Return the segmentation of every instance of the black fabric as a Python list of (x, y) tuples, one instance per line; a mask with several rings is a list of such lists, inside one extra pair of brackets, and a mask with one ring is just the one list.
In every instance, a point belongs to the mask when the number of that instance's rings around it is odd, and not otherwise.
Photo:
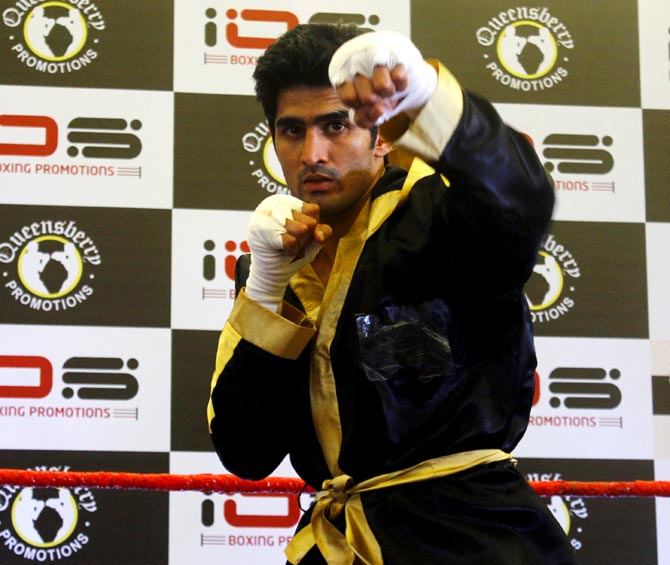
[(235, 289), (237, 294), (245, 285), (249, 275), (251, 263), (251, 254), (244, 254), (239, 256), (236, 262), (235, 269)]

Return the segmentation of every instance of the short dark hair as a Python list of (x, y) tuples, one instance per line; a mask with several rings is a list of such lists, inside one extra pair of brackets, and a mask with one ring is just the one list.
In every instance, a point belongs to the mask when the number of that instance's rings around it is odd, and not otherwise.
[(328, 66), (335, 51), (345, 42), (369, 30), (350, 24), (335, 24), (309, 23), (298, 25), (282, 35), (259, 57), (253, 75), (257, 100), (261, 103), (266, 118), (273, 134), (279, 94), (285, 89), (299, 86), (320, 87), (332, 86), (328, 76)]

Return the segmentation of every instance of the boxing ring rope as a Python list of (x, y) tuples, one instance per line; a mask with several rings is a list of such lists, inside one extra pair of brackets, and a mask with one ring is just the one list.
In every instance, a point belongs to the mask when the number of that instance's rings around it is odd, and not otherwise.
[[(0, 484), (28, 487), (46, 487), (63, 488), (86, 487), (91, 488), (159, 491), (195, 491), (226, 494), (287, 494), (305, 492), (314, 492), (299, 478), (272, 477), (259, 481), (251, 481), (243, 480), (229, 474), (195, 474), (189, 475), (116, 472), (85, 472), (0, 469)], [(561, 495), (565, 496), (602, 497), (616, 498), (623, 497), (670, 497), (670, 481), (645, 481), (641, 480), (618, 482), (567, 481), (555, 480), (553, 481), (529, 481), (532, 488), (541, 496)]]

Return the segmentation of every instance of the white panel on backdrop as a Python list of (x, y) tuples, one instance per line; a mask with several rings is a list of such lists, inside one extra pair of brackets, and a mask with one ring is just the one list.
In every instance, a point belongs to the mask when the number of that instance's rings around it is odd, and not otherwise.
[(56, 326), (0, 325), (0, 397), (3, 449), (166, 452), (170, 447), (170, 331), (166, 329), (144, 329)]
[(251, 95), (253, 91), (252, 73), (256, 60), (273, 40), (295, 24), (313, 21), (333, 21), (336, 17), (372, 29), (394, 30), (410, 35), (410, 0), (369, 0), (362, 4), (359, 0), (333, 0), (326, 2), (307, 2), (295, 0), (235, 0), (224, 3), (210, 0), (175, 0), (175, 91), (179, 92)]
[(550, 171), (556, 183), (557, 200), (554, 218), (558, 220), (574, 221), (645, 222), (645, 196), (642, 125), (641, 109), (567, 106), (551, 106), (496, 104), (496, 108), (507, 122), (531, 138), (545, 168)]
[(536, 342), (538, 362), (538, 377), (535, 403), (532, 409), (528, 430), (515, 452), (519, 457), (609, 459), (653, 459), (653, 432), (650, 369), (650, 349), (648, 340), (613, 339), (537, 338)]
[(640, 63), (641, 85), (642, 107), (648, 109), (670, 109), (670, 3), (666, 0), (638, 0), (640, 48)]
[[(182, 493), (172, 492), (170, 496), (169, 545), (170, 565), (188, 565), (195, 563), (202, 565), (218, 565), (225, 562), (237, 565), (256, 565), (262, 563), (282, 563), (286, 560), (283, 551), (292, 536), (301, 513), (296, 495), (231, 495), (196, 492)], [(228, 474), (215, 454), (187, 453), (174, 453), (170, 453), (170, 473), (175, 474)], [(294, 477), (298, 476), (286, 459), (271, 476), (278, 477)], [(301, 504), (305, 507), (309, 506), (311, 495), (302, 495)]]
[(167, 92), (56, 88), (0, 86), (0, 171), (1, 203), (20, 204), (117, 207), (168, 208), (172, 207), (173, 103), (173, 92)]
[(172, 270), (172, 328), (184, 329), (220, 330), (229, 314), (235, 297), (234, 286), (234, 265), (237, 257), (248, 249), (245, 242), (247, 223), (251, 212), (241, 211), (210, 211), (174, 209), (173, 213)]
[(670, 224), (662, 223), (646, 223), (646, 233), (647, 273), (650, 338), (670, 340)]

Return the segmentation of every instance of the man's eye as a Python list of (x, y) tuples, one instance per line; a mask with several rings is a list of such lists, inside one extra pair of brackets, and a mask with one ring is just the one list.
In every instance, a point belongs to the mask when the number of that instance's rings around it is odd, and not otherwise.
[(302, 131), (302, 128), (298, 126), (287, 126), (283, 128), (281, 128), (280, 133), (287, 136), (291, 137), (295, 137), (300, 135)]
[(335, 122), (330, 122), (327, 126), (327, 130), (334, 132), (338, 132), (344, 130), (347, 126), (345, 122), (343, 121), (333, 121)]

